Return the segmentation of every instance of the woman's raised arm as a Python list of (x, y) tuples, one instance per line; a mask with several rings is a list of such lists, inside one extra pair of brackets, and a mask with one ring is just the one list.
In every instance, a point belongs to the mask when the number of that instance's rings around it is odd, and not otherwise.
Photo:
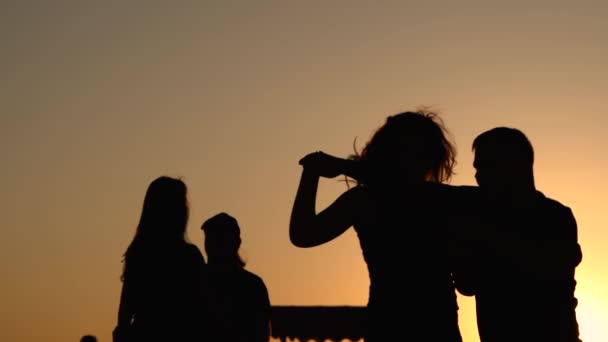
[(361, 194), (360, 189), (356, 187), (348, 190), (340, 196), (329, 206), (318, 214), (316, 212), (316, 199), (319, 180), (321, 176), (331, 178), (344, 174), (350, 173), (353, 168), (353, 161), (333, 157), (321, 152), (317, 152), (305, 156), (300, 162), (303, 168), (298, 189), (292, 210), (290, 224), (290, 240), (297, 247), (311, 247), (320, 245), (332, 240), (340, 235), (356, 222), (356, 216), (359, 211), (361, 200)]

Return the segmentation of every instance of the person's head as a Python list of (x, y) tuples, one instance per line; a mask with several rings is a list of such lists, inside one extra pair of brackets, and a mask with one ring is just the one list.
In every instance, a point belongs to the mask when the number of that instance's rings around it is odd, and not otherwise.
[(133, 254), (145, 246), (149, 246), (170, 245), (176, 242), (181, 242), (185, 241), (185, 234), (188, 220), (189, 210), (187, 196), (187, 189), (186, 185), (182, 180), (165, 176), (161, 176), (152, 181), (149, 185), (146, 192), (140, 218), (135, 235), (124, 256), (126, 261)]
[(81, 337), (80, 342), (97, 342), (97, 338), (93, 335), (85, 335)]
[(391, 182), (401, 180), (408, 182), (418, 182), (422, 181), (441, 182), (447, 181), (452, 177), (456, 151), (452, 143), (448, 138), (449, 134), (438, 114), (425, 110), (421, 110), (413, 112), (404, 112), (388, 117), (384, 125), (377, 130), (359, 155), (352, 157), (360, 160), (363, 168), (363, 183)]
[(214, 264), (218, 263), (225, 264), (232, 264), (240, 267), (244, 267), (245, 263), (241, 258), (238, 252), (241, 244), (240, 229), (238, 222), (235, 218), (226, 213), (222, 212), (208, 219), (202, 224), (201, 228), (204, 232), (205, 238), (204, 244), (209, 264)]
[(188, 205), (186, 184), (182, 180), (165, 176), (161, 176), (152, 181), (148, 188), (144, 199), (143, 206), (136, 234), (143, 237), (159, 238), (164, 239), (183, 239), (186, 229), (189, 211)]
[(474, 160), (474, 166), (476, 170), (476, 179), (479, 186), (495, 191), (504, 192), (509, 192), (534, 189), (533, 163), (534, 163), (534, 150), (527, 136), (520, 130), (508, 127), (496, 127), (480, 134), (474, 140), (472, 146), (475, 155)]

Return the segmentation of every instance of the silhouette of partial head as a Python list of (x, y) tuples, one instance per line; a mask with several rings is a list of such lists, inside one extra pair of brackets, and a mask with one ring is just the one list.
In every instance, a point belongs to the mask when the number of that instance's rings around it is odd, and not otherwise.
[(474, 139), (472, 147), (475, 154), (474, 161), (474, 166), (476, 170), (476, 179), (479, 186), (495, 191), (504, 192), (510, 192), (522, 190), (534, 190), (533, 166), (534, 160), (534, 153), (532, 145), (526, 135), (518, 129), (507, 127), (497, 127), (482, 133)]
[(353, 157), (360, 160), (363, 168), (363, 183), (393, 182), (397, 179), (413, 182), (425, 181), (440, 182), (448, 181), (452, 175), (455, 162), (455, 149), (448, 138), (449, 134), (438, 114), (424, 110), (413, 112), (405, 112), (390, 116), (386, 120), (385, 124), (376, 131), (359, 156)]
[(153, 181), (149, 186), (146, 193), (139, 223), (137, 230), (137, 234), (143, 236), (153, 238), (171, 239), (174, 238), (183, 239), (186, 229), (189, 210), (187, 196), (187, 188), (185, 184), (182, 180), (165, 176), (161, 176)]
[(209, 264), (218, 263), (235, 263), (241, 267), (245, 265), (238, 253), (241, 244), (240, 229), (237, 220), (233, 217), (226, 213), (222, 212), (210, 218), (203, 223), (201, 228), (204, 232), (205, 236), (205, 250), (207, 254)]
[(84, 335), (80, 340), (80, 342), (97, 342), (97, 338), (95, 336), (91, 335)]

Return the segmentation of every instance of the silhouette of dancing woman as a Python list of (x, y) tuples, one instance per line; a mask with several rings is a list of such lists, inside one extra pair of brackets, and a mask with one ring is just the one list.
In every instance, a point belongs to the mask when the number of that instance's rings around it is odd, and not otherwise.
[(236, 219), (226, 213), (220, 213), (205, 221), (200, 228), (204, 231), (205, 239), (205, 249), (208, 259), (209, 291), (209, 297), (212, 298), (216, 334), (221, 337), (221, 341), (234, 342), (268, 342), (270, 337), (270, 326), (271, 306), (266, 285), (259, 276), (245, 269), (245, 263), (241, 258), (238, 252), (241, 244), (240, 228)]
[[(352, 226), (357, 233), (370, 278), (370, 287), (367, 307), (369, 318), (365, 342), (397, 340), (408, 341), (462, 341), (458, 325), (458, 310), (454, 285), (451, 275), (450, 240), (451, 219), (448, 185), (440, 184), (450, 179), (455, 161), (455, 150), (438, 115), (427, 111), (401, 113), (389, 116), (360, 153), (349, 160), (333, 157), (321, 152), (312, 153), (299, 160), (303, 168), (292, 211), (289, 231), (291, 243), (299, 247), (311, 247), (324, 244), (339, 236)], [(316, 195), (320, 176), (331, 178), (343, 175), (356, 179), (356, 186), (347, 190), (319, 214), (315, 209)]]
[(470, 274), (471, 292), (476, 298), (478, 329), (482, 342), (520, 341), (525, 342), (580, 342), (575, 310), (577, 303), (575, 296), (575, 269), (582, 259), (582, 252), (577, 240), (577, 224), (571, 209), (557, 201), (547, 197), (535, 187), (533, 168), (534, 152), (530, 142), (524, 133), (517, 129), (508, 127), (496, 127), (480, 134), (473, 142), (475, 157), (476, 179), (485, 200), (478, 210), (484, 220), (477, 239), (478, 243), (470, 249), (474, 254), (468, 267), (476, 267)]
[(199, 249), (194, 245), (186, 241), (186, 228), (189, 214), (186, 185), (182, 180), (162, 176), (152, 181), (147, 190), (139, 222), (134, 238), (124, 254), (124, 266), (122, 276), (122, 287), (118, 317), (118, 323), (113, 335), (115, 341), (205, 341), (207, 315), (204, 314), (207, 306), (203, 293), (205, 261)]

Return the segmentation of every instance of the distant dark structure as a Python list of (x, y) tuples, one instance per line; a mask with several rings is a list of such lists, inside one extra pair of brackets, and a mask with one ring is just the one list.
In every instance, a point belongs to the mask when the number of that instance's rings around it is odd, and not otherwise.
[(366, 311), (365, 307), (357, 306), (272, 306), (272, 337), (284, 342), (291, 340), (308, 341), (312, 340), (317, 341), (324, 341), (328, 340), (337, 342), (345, 340), (354, 341), (358, 341), (365, 337)]

